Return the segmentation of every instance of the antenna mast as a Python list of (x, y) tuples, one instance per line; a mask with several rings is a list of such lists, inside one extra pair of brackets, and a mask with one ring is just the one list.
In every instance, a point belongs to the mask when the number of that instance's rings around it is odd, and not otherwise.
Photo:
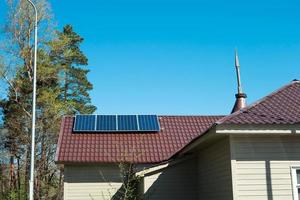
[(239, 60), (237, 50), (235, 50), (235, 64), (237, 79), (238, 89), (238, 93), (234, 96), (236, 96), (236, 101), (233, 108), (231, 113), (233, 113), (245, 107), (246, 107), (246, 101), (247, 95), (244, 93), (243, 92), (241, 83), (240, 68)]
[(239, 62), (238, 53), (236, 49), (235, 51), (235, 64), (237, 77), (238, 89), (238, 94), (242, 94), (243, 93), (242, 90), (241, 82), (240, 71), (240, 66)]

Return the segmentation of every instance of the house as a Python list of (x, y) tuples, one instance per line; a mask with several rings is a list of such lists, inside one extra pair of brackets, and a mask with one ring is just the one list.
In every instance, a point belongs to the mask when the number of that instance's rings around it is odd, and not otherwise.
[(174, 154), (184, 148), (190, 141), (204, 133), (216, 121), (224, 116), (159, 116), (160, 120), (161, 131), (154, 133), (141, 132), (137, 133), (103, 133), (99, 134), (95, 133), (73, 133), (73, 129), (74, 117), (64, 117), (59, 138), (56, 162), (64, 165), (64, 176), (65, 180), (64, 187), (64, 196), (66, 200), (77, 199), (83, 200), (92, 198), (97, 199), (109, 199), (122, 185), (118, 164), (123, 161), (136, 163), (141, 170), (167, 162)]
[[(228, 199), (241, 200), (245, 199), (250, 200), (299, 200), (300, 188), (300, 99), (300, 82), (296, 80), (245, 108), (221, 119), (216, 121), (213, 126), (209, 128), (206, 134), (195, 139), (187, 145), (179, 152), (173, 156), (170, 160), (177, 160), (188, 155), (191, 155), (190, 163), (194, 163), (195, 173), (195, 184), (197, 188), (198, 195), (196, 199)], [(157, 176), (160, 172), (156, 171), (149, 175), (145, 174), (146, 182), (153, 177)], [(187, 161), (183, 161), (182, 168), (187, 168), (183, 165), (190, 166)], [(154, 181), (153, 186), (159, 184)], [(181, 166), (177, 163), (177, 167)]]
[(296, 80), (249, 106), (245, 104), (246, 95), (242, 91), (240, 81), (238, 60), (236, 56), (236, 63), (238, 79), (238, 92), (235, 105), (232, 114), (225, 116), (159, 116), (160, 129), (156, 132), (119, 132), (115, 131), (101, 132), (74, 132), (74, 117), (64, 117), (62, 122), (57, 149), (56, 163), (64, 166), (64, 200), (117, 199), (117, 194), (122, 185), (118, 163), (126, 162), (135, 163), (138, 177), (140, 177), (139, 190), (144, 199), (151, 199), (173, 200), (177, 199), (206, 200), (300, 200), (300, 81)]

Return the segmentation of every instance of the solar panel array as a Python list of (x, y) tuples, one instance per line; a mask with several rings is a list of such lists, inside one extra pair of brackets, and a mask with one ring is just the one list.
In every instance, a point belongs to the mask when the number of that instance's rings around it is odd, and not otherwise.
[(76, 115), (75, 118), (73, 130), (75, 132), (159, 132), (160, 128), (159, 120), (157, 115)]

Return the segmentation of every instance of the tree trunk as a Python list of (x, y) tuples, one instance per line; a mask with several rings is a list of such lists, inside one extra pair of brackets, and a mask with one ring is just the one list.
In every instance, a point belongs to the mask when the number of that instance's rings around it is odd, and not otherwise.
[(25, 165), (25, 172), (24, 185), (24, 189), (26, 194), (30, 193), (29, 192), (29, 187), (28, 189), (29, 183), (29, 175), (30, 159), (30, 145), (28, 145), (27, 148), (26, 152)]
[(10, 189), (11, 191), (16, 189), (16, 181), (15, 172), (14, 157), (12, 154), (10, 157), (10, 163), (9, 172), (10, 176), (9, 174), (9, 179)]
[(18, 200), (21, 200), (21, 182), (20, 177), (21, 179), (20, 174), (20, 158), (17, 158), (17, 186), (18, 196)]
[(63, 198), (63, 192), (64, 188), (63, 185), (64, 187), (63, 182), (63, 169), (64, 171), (63, 167), (60, 168), (59, 177), (59, 183), (58, 188), (59, 186), (58, 191), (57, 200), (62, 200)]

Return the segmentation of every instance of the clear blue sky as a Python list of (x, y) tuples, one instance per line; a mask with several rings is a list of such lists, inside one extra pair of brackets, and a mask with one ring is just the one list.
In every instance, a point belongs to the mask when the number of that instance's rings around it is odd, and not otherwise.
[[(71, 0), (50, 0), (57, 24), (61, 27), (66, 24), (72, 24), (74, 28), (85, 40), (82, 47), (89, 59), (89, 67), (91, 71), (89, 78), (94, 85), (94, 89), (91, 93), (92, 101), (98, 108), (97, 113), (110, 114), (138, 114), (142, 113), (165, 114), (228, 114), (233, 106), (236, 90), (236, 84), (234, 66), (234, 48), (238, 47), (240, 59), (243, 87), (248, 96), (248, 102), (251, 103), (296, 78), (300, 79), (300, 0), (257, 0), (247, 1), (227, 0), (106, 0), (75, 1)], [(4, 0), (0, 3), (0, 18), (5, 11)]]

